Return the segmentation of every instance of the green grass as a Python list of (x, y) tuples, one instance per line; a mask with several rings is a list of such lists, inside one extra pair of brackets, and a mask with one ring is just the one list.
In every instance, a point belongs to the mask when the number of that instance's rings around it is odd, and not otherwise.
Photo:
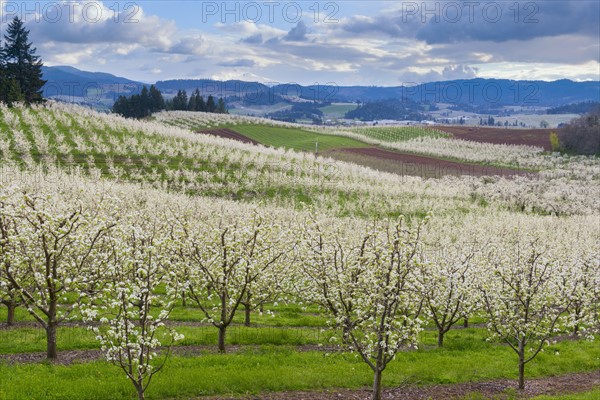
[(353, 103), (333, 103), (331, 105), (319, 108), (325, 115), (326, 117), (335, 118), (344, 118), (346, 113), (353, 110), (357, 108), (357, 105)]
[(535, 397), (534, 400), (596, 400), (600, 399), (600, 387), (588, 392), (579, 393), (575, 394), (569, 394), (554, 396), (543, 396)]
[(356, 127), (351, 129), (351, 131), (369, 138), (379, 140), (385, 142), (397, 142), (406, 141), (422, 137), (445, 138), (452, 136), (450, 134), (436, 130), (424, 127), (406, 126), (401, 127)]
[[(237, 325), (231, 325), (227, 331), (227, 345), (268, 345), (283, 346), (315, 345), (328, 342), (329, 332), (318, 329), (298, 327), (282, 327), (268, 326), (248, 327)], [(46, 335), (43, 329), (36, 327), (20, 327), (15, 329), (6, 329), (0, 330), (0, 354), (26, 353), (33, 352), (42, 352), (46, 350)], [(64, 326), (59, 328), (57, 336), (57, 346), (59, 351), (89, 349), (98, 349), (98, 343), (95, 339), (93, 333), (84, 327), (76, 326)], [(186, 338), (177, 344), (181, 345), (216, 346), (218, 330), (211, 325), (178, 325), (175, 330)]]
[[(263, 346), (248, 348), (242, 351), (223, 355), (205, 352), (198, 356), (172, 357), (163, 371), (155, 378), (148, 392), (148, 399), (185, 398), (218, 394), (243, 394), (290, 390), (321, 390), (329, 388), (357, 388), (370, 386), (373, 376), (368, 367), (355, 355), (342, 353), (298, 352), (294, 348)], [(384, 373), (384, 386), (392, 387), (406, 383), (418, 385), (445, 384), (506, 378), (515, 379), (517, 375), (516, 356), (509, 348), (470, 339), (467, 335), (459, 339), (462, 343), (455, 348), (431, 349), (426, 347), (417, 351), (400, 353)], [(134, 389), (118, 368), (103, 361), (66, 366), (50, 365), (44, 363), (9, 365), (0, 363), (0, 398), (15, 399), (131, 399)], [(588, 371), (598, 368), (599, 342), (563, 342), (553, 346), (563, 356), (555, 356), (553, 352), (545, 352), (529, 364), (527, 370), (527, 378), (558, 375), (569, 372)]]
[(349, 138), (338, 136), (315, 133), (296, 128), (279, 127), (275, 127), (255, 125), (237, 125), (230, 128), (237, 132), (266, 146), (279, 147), (301, 151), (314, 152), (318, 141), (318, 151), (324, 151), (337, 148), (347, 148), (368, 147), (368, 144)]

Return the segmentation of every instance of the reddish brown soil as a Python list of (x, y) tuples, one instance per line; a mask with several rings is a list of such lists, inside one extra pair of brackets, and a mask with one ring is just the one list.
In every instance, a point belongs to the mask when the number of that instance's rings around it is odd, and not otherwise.
[[(516, 380), (497, 380), (493, 381), (424, 386), (419, 387), (410, 385), (398, 388), (383, 389), (383, 399), (390, 400), (443, 400), (463, 398), (470, 393), (478, 393), (486, 398), (495, 400), (513, 398), (506, 391), (516, 392)], [(590, 391), (600, 385), (600, 371), (564, 375), (563, 376), (526, 380), (526, 389), (515, 397), (519, 399), (524, 399), (544, 395), (555, 395)], [(333, 400), (331, 399), (368, 400), (372, 397), (369, 389), (356, 390), (340, 389), (339, 390), (313, 391), (302, 392), (298, 391), (267, 393), (253, 396), (235, 397), (211, 397), (203, 399), (210, 400), (240, 399), (245, 400)]]
[(241, 134), (230, 129), (209, 129), (205, 130), (195, 132), (201, 134), (206, 134), (220, 137), (238, 141), (251, 144), (258, 145), (259, 143)]
[(380, 159), (395, 163), (400, 163), (402, 167), (401, 171), (403, 175), (412, 175), (421, 176), (427, 178), (439, 178), (446, 175), (453, 175), (488, 176), (492, 175), (507, 176), (512, 176), (526, 173), (517, 170), (474, 164), (468, 164), (429, 157), (415, 155), (390, 151), (378, 148), (349, 148), (345, 149), (337, 149), (332, 151), (346, 152)]
[(551, 150), (549, 136), (553, 129), (527, 129), (480, 127), (458, 126), (436, 126), (435, 128), (451, 134), (456, 138), (473, 141), (500, 144), (526, 145), (542, 147), (546, 150)]

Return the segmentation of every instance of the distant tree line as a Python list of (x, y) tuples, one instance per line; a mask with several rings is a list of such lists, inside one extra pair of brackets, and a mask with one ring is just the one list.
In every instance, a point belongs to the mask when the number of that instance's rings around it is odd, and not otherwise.
[(323, 124), (323, 112), (319, 109), (332, 103), (305, 102), (293, 104), (291, 108), (277, 111), (266, 115), (268, 117), (277, 120), (294, 123), (300, 120), (312, 120), (313, 124)]
[(419, 121), (427, 119), (427, 115), (423, 114), (423, 111), (434, 110), (435, 106), (428, 104), (424, 104), (418, 103), (409, 99), (389, 99), (360, 104), (356, 109), (349, 111), (345, 114), (345, 118), (365, 121), (382, 120), (386, 119), (395, 120), (408, 120)]
[(597, 107), (587, 114), (573, 120), (569, 123), (562, 126), (558, 131), (558, 138), (560, 146), (565, 151), (586, 155), (600, 155), (600, 106), (595, 106)]
[(149, 116), (156, 112), (163, 110), (176, 110), (206, 112), (219, 113), (228, 113), (224, 100), (220, 98), (217, 103), (211, 94), (205, 102), (198, 89), (188, 98), (187, 94), (185, 90), (179, 90), (177, 94), (173, 99), (165, 100), (161, 92), (152, 84), (149, 90), (145, 85), (140, 93), (128, 97), (124, 96), (120, 96), (113, 106), (112, 111), (125, 117), (130, 118), (144, 118)]
[[(492, 116), (488, 116), (487, 118), (480, 117), (479, 120), (479, 125), (483, 126), (514, 127), (523, 127), (527, 126), (522, 122), (519, 122), (515, 119), (512, 123), (507, 120), (503, 122), (499, 121), (496, 121)], [(545, 124), (549, 124), (547, 122), (543, 121)], [(547, 128), (547, 126), (542, 126), (543, 128)]]
[(125, 117), (130, 118), (144, 118), (154, 113), (165, 109), (165, 102), (161, 92), (153, 85), (148, 89), (145, 85), (141, 90), (140, 94), (136, 94), (129, 97), (120, 96), (114, 104), (112, 111)]
[(169, 110), (195, 111), (199, 112), (222, 113), (228, 113), (227, 107), (223, 98), (219, 98), (217, 102), (211, 94), (205, 101), (203, 97), (200, 93), (199, 89), (197, 89), (188, 97), (188, 96), (185, 90), (179, 90), (174, 98), (166, 101), (166, 109)]
[(596, 108), (600, 107), (600, 102), (587, 101), (589, 102), (582, 102), (570, 104), (565, 105), (548, 109), (546, 114), (583, 114), (588, 113), (592, 111)]
[(9, 24), (4, 39), (4, 43), (0, 48), (0, 101), (10, 105), (16, 102), (37, 103), (43, 101), (42, 88), (46, 82), (42, 78), (42, 62), (39, 56), (35, 55), (36, 50), (28, 40), (29, 30), (25, 29), (24, 24), (20, 18), (16, 17)]

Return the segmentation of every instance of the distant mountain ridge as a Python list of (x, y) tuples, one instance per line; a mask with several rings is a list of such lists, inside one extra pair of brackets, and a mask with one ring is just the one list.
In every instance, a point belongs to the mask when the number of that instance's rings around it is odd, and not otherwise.
[[(188, 79), (159, 81), (154, 84), (169, 97), (181, 89), (191, 92), (197, 88), (206, 96), (210, 94), (217, 97), (226, 97), (230, 103), (238, 102), (242, 104), (274, 104), (280, 102), (311, 101), (348, 102), (369, 102), (378, 100), (407, 98), (413, 101), (424, 103), (442, 103), (495, 106), (525, 105), (554, 107), (579, 102), (600, 101), (600, 81), (575, 82), (566, 79), (549, 82), (475, 78), (467, 80), (456, 80), (392, 87), (317, 85), (280, 84), (269, 86), (262, 83), (237, 80), (219, 81), (208, 79), (192, 80)], [(106, 73), (82, 71), (68, 66), (43, 67), (44, 77), (48, 82), (44, 88), (44, 94), (49, 97), (76, 97), (77, 102), (109, 106), (121, 95), (130, 95), (139, 91), (144, 83)]]

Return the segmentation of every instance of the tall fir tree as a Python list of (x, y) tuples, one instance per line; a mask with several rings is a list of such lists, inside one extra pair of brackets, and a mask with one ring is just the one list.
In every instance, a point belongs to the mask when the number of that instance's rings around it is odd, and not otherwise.
[(151, 112), (153, 113), (165, 109), (165, 102), (161, 92), (153, 85), (150, 86), (149, 94), (151, 101)]
[(209, 95), (208, 99), (206, 104), (207, 112), (213, 113), (216, 112), (217, 108), (214, 98), (212, 95)]
[(220, 113), (228, 113), (225, 102), (223, 99), (224, 98), (219, 98), (217, 108), (217, 112)]
[(13, 78), (9, 78), (6, 72), (5, 66), (0, 63), (0, 102), (7, 104), (8, 106), (12, 106), (16, 102), (20, 102), (24, 100), (23, 95), (21, 92), (18, 82)]
[(197, 103), (196, 101), (197, 99), (194, 93), (189, 98), (188, 107), (188, 111), (197, 111)]
[(208, 111), (207, 110), (207, 106), (205, 101), (203, 97), (198, 92), (196, 101), (197, 111), (204, 112)]
[(13, 80), (18, 84), (24, 100), (28, 103), (43, 102), (42, 88), (46, 82), (42, 78), (42, 61), (40, 57), (35, 54), (36, 50), (29, 41), (29, 30), (26, 29), (23, 22), (20, 18), (16, 17), (9, 23), (4, 40), (4, 44), (0, 52), (0, 59), (4, 69), (5, 80)]
[(139, 96), (139, 102), (140, 112), (139, 116), (142, 118), (147, 116), (151, 114), (151, 101), (149, 93), (148, 88), (144, 85), (142, 90)]

